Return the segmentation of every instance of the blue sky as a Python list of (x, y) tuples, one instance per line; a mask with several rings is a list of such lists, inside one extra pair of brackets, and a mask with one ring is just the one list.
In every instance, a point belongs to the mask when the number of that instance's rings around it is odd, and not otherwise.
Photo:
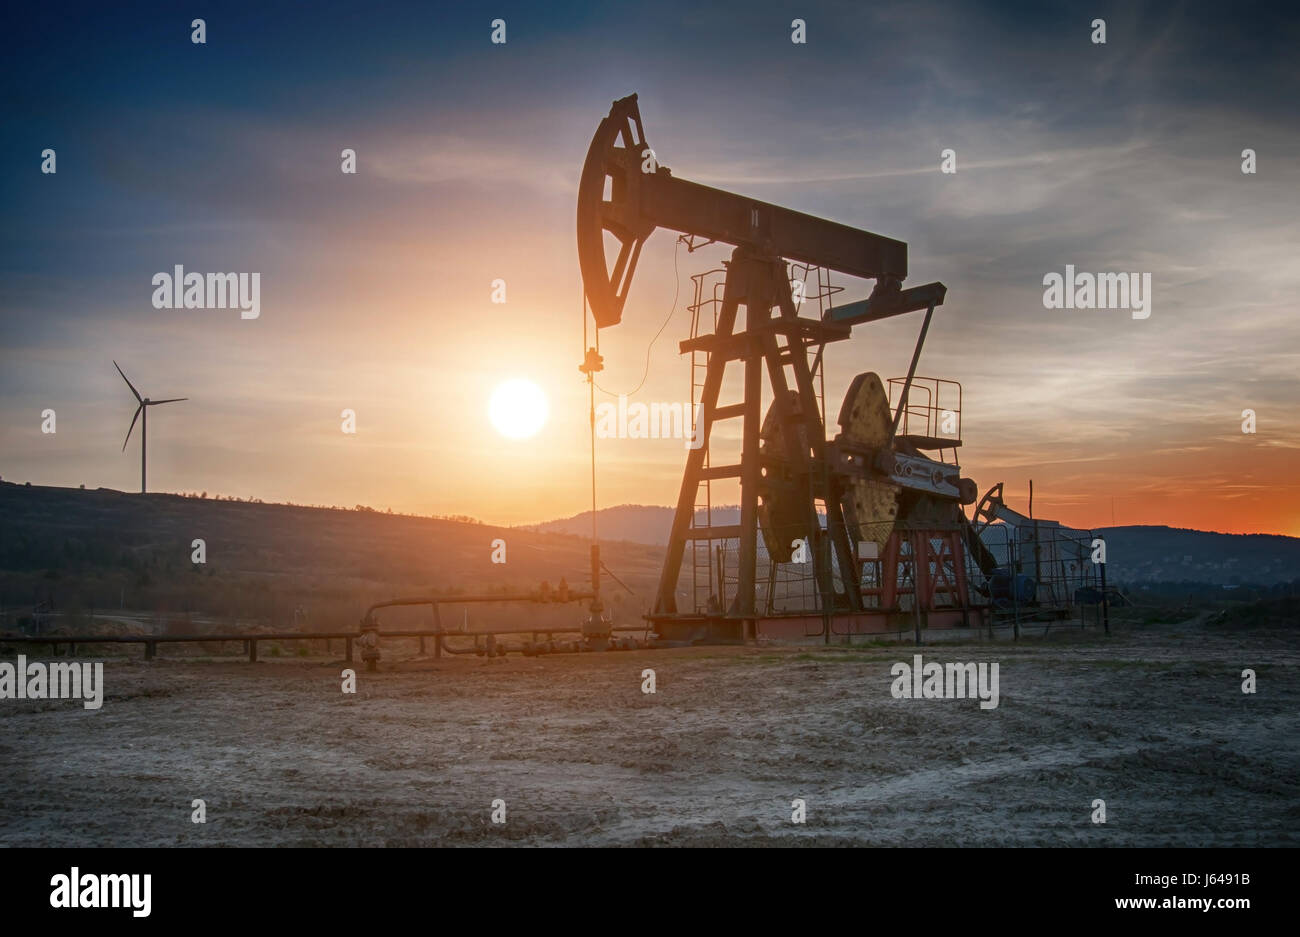
[[(842, 4), (370, 5), (25, 6), (10, 13), (0, 171), (0, 474), (7, 480), (133, 488), (139, 450), (120, 451), (131, 408), (112, 358), (149, 394), (193, 398), (150, 422), (150, 474), (160, 490), (201, 490), (311, 503), (368, 504), (521, 523), (583, 509), (586, 419), (573, 221), (577, 179), (591, 134), (612, 100), (635, 90), (658, 158), (680, 175), (908, 241), (912, 284), (942, 279), (950, 288), (922, 360), (922, 371), (962, 381), (966, 391), (964, 466), (984, 487), (1003, 479), (1014, 493), (1032, 477), (1044, 512), (1087, 525), (1126, 521), (1300, 534), (1300, 494), (1292, 477), (1300, 338), (1296, 307), (1300, 15), (1283, 4)], [(672, 234), (660, 231), (648, 245), (623, 324), (602, 335), (609, 389), (633, 388), (675, 293)], [(150, 276), (177, 263), (198, 271), (261, 271), (263, 318), (150, 307)], [(1044, 310), (1042, 276), (1065, 268), (1151, 272), (1154, 315), (1136, 322), (1124, 312)], [(603, 502), (672, 503), (683, 454), (670, 442), (612, 441), (601, 450)], [(828, 394), (836, 399), (857, 371), (903, 372), (918, 323), (911, 317), (878, 325), (829, 355)], [(500, 381), (524, 375), (551, 395), (552, 421), (531, 443), (506, 442), (482, 424), (487, 392)], [(652, 354), (644, 400), (684, 400), (690, 375), (675, 346), (689, 325), (681, 304)], [(692, 274), (726, 256), (706, 252), (679, 259), (682, 297)], [(357, 409), (361, 432), (341, 439), (340, 408)], [(340, 148), (358, 150), (358, 175), (339, 174)], [(1256, 408), (1261, 432), (1242, 436), (1240, 411)], [(488, 283), (507, 279), (510, 302), (491, 305)], [(57, 149), (58, 174), (39, 173), (42, 148)], [(58, 411), (59, 433), (40, 434), (40, 411)], [(189, 42), (192, 17), (206, 18), (207, 44)], [(507, 20), (507, 44), (489, 43), (492, 18)], [(942, 149), (957, 151), (957, 174), (938, 172)], [(789, 42), (793, 17), (807, 21), (807, 44)], [(1258, 173), (1242, 175), (1240, 151), (1257, 150)], [(1095, 17), (1107, 20), (1106, 45), (1089, 41)], [(848, 300), (870, 286), (846, 281)]]

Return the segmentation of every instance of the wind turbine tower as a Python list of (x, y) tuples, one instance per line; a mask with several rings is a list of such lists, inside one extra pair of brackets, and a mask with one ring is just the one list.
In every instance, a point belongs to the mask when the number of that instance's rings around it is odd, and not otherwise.
[(147, 441), (147, 407), (186, 400), (189, 398), (172, 398), (160, 400), (152, 400), (148, 398), (143, 398), (114, 360), (114, 365), (139, 403), (122, 448), (124, 452), (137, 420), (143, 413), (144, 418), (141, 422), (142, 429), (141, 452), (141, 494), (146, 493), (146, 463)]

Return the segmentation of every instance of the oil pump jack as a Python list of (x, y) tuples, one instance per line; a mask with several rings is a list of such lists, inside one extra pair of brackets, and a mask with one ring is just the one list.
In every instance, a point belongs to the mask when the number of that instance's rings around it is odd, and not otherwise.
[[(876, 632), (967, 624), (975, 613), (967, 580), (966, 552), (983, 550), (961, 508), (979, 497), (974, 481), (962, 477), (955, 459), (961, 431), (939, 431), (936, 398), (942, 384), (955, 388), (960, 413), (960, 386), (916, 375), (917, 362), (934, 313), (947, 294), (942, 282), (903, 289), (908, 270), (907, 245), (901, 241), (679, 178), (655, 160), (645, 134), (636, 94), (615, 101), (592, 139), (581, 176), (577, 209), (578, 254), (585, 293), (597, 330), (619, 324), (643, 244), (660, 227), (699, 241), (732, 246), (713, 331), (680, 342), (680, 351), (706, 357), (695, 432), (703, 444), (689, 451), (653, 611), (647, 616), (662, 639), (724, 641)], [(889, 391), (874, 371), (860, 374), (851, 383), (838, 417), (840, 431), (830, 440), (816, 388), (827, 344), (849, 339), (854, 327), (919, 310), (926, 312), (906, 379), (891, 379)], [(801, 316), (791, 285), (789, 262), (874, 282), (867, 299), (827, 309), (819, 317)], [(716, 525), (696, 510), (699, 487), (717, 479), (739, 479), (739, 523)], [(684, 608), (678, 586), (687, 549), (704, 551), (711, 585), (708, 602)], [(773, 596), (779, 570), (791, 563), (812, 569), (804, 578), (816, 587), (810, 608), (779, 607)], [(714, 424), (734, 419), (743, 421), (739, 457), (710, 458)], [(726, 368), (735, 361), (743, 367), (743, 394), (739, 401), (720, 403)], [(737, 541), (734, 589), (729, 596), (725, 565), (715, 573), (713, 557)], [(923, 407), (908, 403), (920, 380), (933, 382)], [(581, 369), (591, 381), (602, 360), (592, 347)], [(765, 599), (759, 602), (759, 545), (767, 560)], [(607, 235), (619, 245), (611, 264), (605, 248)], [(763, 414), (764, 372), (770, 389), (770, 404)]]

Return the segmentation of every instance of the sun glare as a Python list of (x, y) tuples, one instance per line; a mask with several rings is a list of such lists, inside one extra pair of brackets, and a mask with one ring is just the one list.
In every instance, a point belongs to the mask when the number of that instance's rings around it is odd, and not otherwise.
[(503, 436), (514, 439), (522, 439), (534, 436), (546, 422), (549, 410), (546, 394), (534, 383), (525, 379), (513, 379), (500, 384), (492, 393), (489, 403), (489, 417), (494, 428)]

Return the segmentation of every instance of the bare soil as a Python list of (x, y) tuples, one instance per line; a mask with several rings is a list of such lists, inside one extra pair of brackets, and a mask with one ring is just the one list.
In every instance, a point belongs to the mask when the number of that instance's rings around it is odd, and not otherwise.
[[(891, 697), (890, 665), (917, 652), (913, 646), (701, 648), (525, 658), (403, 659), (388, 646), (380, 673), (357, 672), (358, 693), (341, 693), (341, 659), (229, 660), (106, 658), (104, 708), (86, 712), (78, 701), (0, 701), (0, 845), (30, 845), (892, 845), (1271, 846), (1300, 844), (1300, 656), (1295, 629), (1222, 630), (1197, 621), (1114, 635), (1061, 631), (1020, 641), (945, 643), (920, 649), (927, 660), (1000, 662), (1000, 706), (981, 711), (976, 700), (902, 700)], [(1241, 693), (1244, 668), (1257, 672), (1258, 693)], [(207, 823), (191, 823), (192, 800), (206, 801)], [(791, 823), (791, 801), (807, 803), (807, 823)], [(641, 693), (644, 669), (655, 670), (657, 693)], [(493, 800), (506, 801), (506, 823), (491, 822)], [(1096, 798), (1106, 801), (1106, 824), (1091, 822)]]

